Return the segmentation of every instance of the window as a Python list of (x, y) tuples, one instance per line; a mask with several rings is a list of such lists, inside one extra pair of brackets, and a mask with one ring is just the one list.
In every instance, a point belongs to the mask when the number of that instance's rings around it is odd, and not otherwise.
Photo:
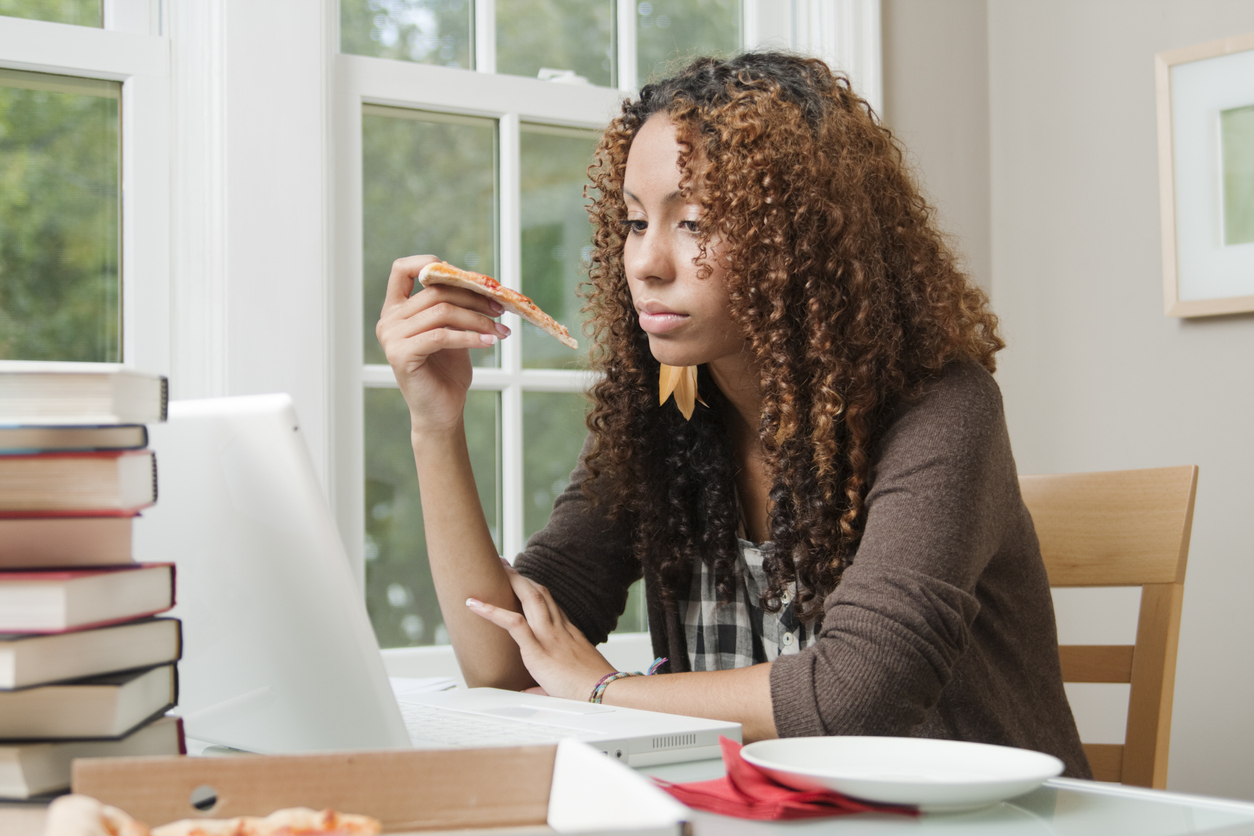
[[(622, 91), (634, 86), (638, 68), (701, 52), (734, 53), (741, 45), (740, 0), (683, 0), (620, 4), (604, 0), (504, 0), (475, 4), (458, 0), (340, 0), (341, 163), (352, 179), (359, 238), (344, 249), (358, 253), (362, 401), (361, 448), (365, 474), (360, 488), (366, 597), (382, 647), (448, 643), (426, 562), (419, 498), (408, 435), (408, 412), (373, 335), (391, 262), (402, 255), (430, 252), (521, 289), (578, 336), (582, 333), (577, 292), (589, 256), (591, 232), (582, 191), (600, 129), (617, 108)], [(554, 497), (564, 489), (585, 435), (586, 348), (574, 353), (510, 313), (505, 315), (514, 336), (474, 355), (475, 375), (466, 409), (467, 432), (481, 501), (498, 550), (512, 557), (547, 521)], [(637, 589), (619, 630), (644, 630), (643, 597)]]
[(743, 40), (743, 22), (738, 0), (642, 0), (636, 4), (636, 35), (640, 76), (644, 79), (665, 75), (677, 60), (696, 55), (727, 52), (730, 44), (734, 50)]
[(745, 42), (742, 0), (495, 0), (491, 3), (468, 0), (340, 0), (341, 49), (344, 53), (537, 78), (565, 74), (601, 86), (634, 87), (637, 74), (645, 79), (667, 71), (669, 65), (695, 55), (733, 52)]
[(0, 179), (5, 185), (0, 192), (0, 358), (42, 360), (117, 362), (121, 353), (119, 246), (120, 196), (120, 82), (0, 69)]
[(103, 0), (0, 0), (0, 15), (99, 28), (103, 27)]
[(467, 69), (474, 67), (472, 52), (473, 39), (472, 0), (340, 0), (340, 50), (345, 53)]
[(0, 219), (0, 358), (64, 361), (125, 362), (163, 372), (169, 365), (168, 263), (169, 259), (169, 50), (152, 3), (147, 0), (0, 0)]

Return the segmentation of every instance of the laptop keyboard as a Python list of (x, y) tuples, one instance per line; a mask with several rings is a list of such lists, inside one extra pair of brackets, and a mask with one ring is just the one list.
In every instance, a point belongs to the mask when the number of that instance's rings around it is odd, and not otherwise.
[(520, 745), (555, 742), (564, 738), (587, 740), (599, 737), (595, 733), (556, 726), (516, 721), (496, 721), (483, 716), (429, 705), (401, 701), (399, 706), (411, 740), (430, 742), (452, 746), (481, 746)]

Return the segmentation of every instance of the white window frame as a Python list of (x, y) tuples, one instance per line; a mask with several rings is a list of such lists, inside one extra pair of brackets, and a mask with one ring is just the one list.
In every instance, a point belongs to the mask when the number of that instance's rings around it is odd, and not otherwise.
[[(359, 381), (352, 404), (347, 394), (336, 417), (343, 442), (356, 441), (350, 457), (359, 462), (364, 456), (361, 392), (364, 388), (397, 388), (391, 369), (385, 365), (363, 365), (361, 324), (363, 320), (361, 130), (363, 105), (372, 104), (491, 118), (497, 122), (499, 149), (498, 235), (497, 280), (509, 288), (521, 288), (521, 269), (518, 173), (521, 123), (528, 122), (598, 130), (608, 121), (622, 96), (618, 90), (589, 86), (568, 86), (530, 79), (348, 55), (337, 56), (337, 152), (342, 162), (337, 180), (337, 228), (340, 232), (336, 261), (339, 276), (337, 314), (344, 329), (337, 358), (342, 379)], [(524, 391), (583, 392), (589, 377), (579, 372), (522, 369), (521, 341), (516, 338), (500, 342), (500, 368), (475, 368), (472, 389), (501, 392), (501, 481), (502, 552), (511, 557), (523, 547), (522, 446), (522, 399)], [(355, 497), (339, 504), (338, 517), (343, 531), (364, 532), (363, 481), (360, 468), (346, 468), (337, 486), (337, 498)], [(362, 538), (355, 536), (349, 547), (359, 579), (364, 581)], [(518, 316), (508, 312), (502, 319), (511, 330), (522, 332)]]
[[(341, 54), (336, 55), (337, 195), (337, 274), (345, 280), (338, 285), (338, 379), (357, 383), (344, 389), (335, 418), (341, 451), (354, 466), (342, 469), (336, 484), (337, 516), (342, 531), (354, 532), (347, 546), (359, 583), (364, 587), (364, 482), (359, 462), (364, 461), (364, 423), (360, 405), (362, 388), (397, 388), (388, 365), (363, 365), (360, 328), (363, 314), (362, 288), (361, 121), (362, 105), (373, 104), (492, 118), (497, 122), (499, 147), (499, 225), (498, 282), (515, 289), (521, 288), (521, 268), (518, 176), (521, 123), (533, 123), (601, 130), (636, 86), (635, 1), (617, 3), (617, 88), (561, 84), (495, 73), (495, 0), (476, 0), (474, 21), (475, 71)], [(511, 560), (524, 546), (522, 402), (524, 392), (580, 393), (590, 384), (589, 374), (571, 371), (523, 369), (521, 339), (502, 340), (499, 368), (475, 368), (472, 389), (501, 393), (501, 548)], [(745, 4), (743, 30), (756, 15), (759, 1)], [(520, 328), (519, 317), (507, 312), (502, 321), (515, 332)]]
[(137, 368), (168, 375), (171, 355), (170, 303), (170, 47), (163, 31), (161, 0), (105, 0), (104, 29), (0, 16), (0, 67), (120, 82), (121, 203), (120, 256), (122, 315), (122, 361)]

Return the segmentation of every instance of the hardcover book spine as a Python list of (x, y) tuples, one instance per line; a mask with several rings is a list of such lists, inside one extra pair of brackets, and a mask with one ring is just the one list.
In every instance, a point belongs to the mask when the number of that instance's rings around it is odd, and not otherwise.
[[(141, 587), (148, 600), (168, 584), (168, 599), (155, 612), (166, 610), (175, 602), (175, 566), (166, 563), (167, 575), (157, 579), (150, 571), (157, 567), (135, 564), (132, 552), (132, 520), (138, 509), (157, 501), (157, 463), (148, 445), (147, 429), (130, 415), (166, 421), (169, 405), (169, 380), (115, 366), (0, 361), (0, 428), (8, 435), (0, 435), (0, 493), (15, 497), (6, 502), (0, 494), (0, 586), (25, 583), (69, 586), (76, 578), (101, 579), (102, 598), (111, 599), (116, 589)], [(69, 632), (0, 634), (0, 706), (30, 705), (21, 692), (32, 689), (48, 696), (26, 722), (13, 710), (0, 726), (0, 787), (0, 800), (68, 790), (72, 757), (187, 753), (181, 719), (165, 715), (178, 701), (177, 659), (181, 656), (181, 630), (177, 619), (152, 618), (153, 606), (142, 605), (143, 611), (79, 626)], [(169, 666), (169, 695), (148, 693), (136, 703), (140, 709), (111, 733), (115, 739), (78, 735), (111, 727), (86, 725), (81, 712), (112, 687), (115, 699), (129, 699), (157, 681), (140, 669)], [(88, 474), (112, 459), (120, 500), (94, 503), (80, 501)], [(29, 604), (18, 596), (0, 596), (0, 624), (15, 622)], [(28, 742), (54, 729), (52, 746)], [(40, 489), (51, 492), (42, 503), (29, 500)], [(105, 380), (110, 400), (100, 400)], [(145, 572), (150, 580), (131, 582)]]

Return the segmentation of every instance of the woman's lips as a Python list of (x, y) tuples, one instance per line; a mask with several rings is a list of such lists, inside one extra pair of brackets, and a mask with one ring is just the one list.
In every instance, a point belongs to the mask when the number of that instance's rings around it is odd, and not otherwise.
[(650, 334), (659, 334), (668, 332), (680, 326), (688, 319), (687, 315), (662, 310), (651, 312), (646, 309), (639, 312), (639, 320), (642, 330)]

